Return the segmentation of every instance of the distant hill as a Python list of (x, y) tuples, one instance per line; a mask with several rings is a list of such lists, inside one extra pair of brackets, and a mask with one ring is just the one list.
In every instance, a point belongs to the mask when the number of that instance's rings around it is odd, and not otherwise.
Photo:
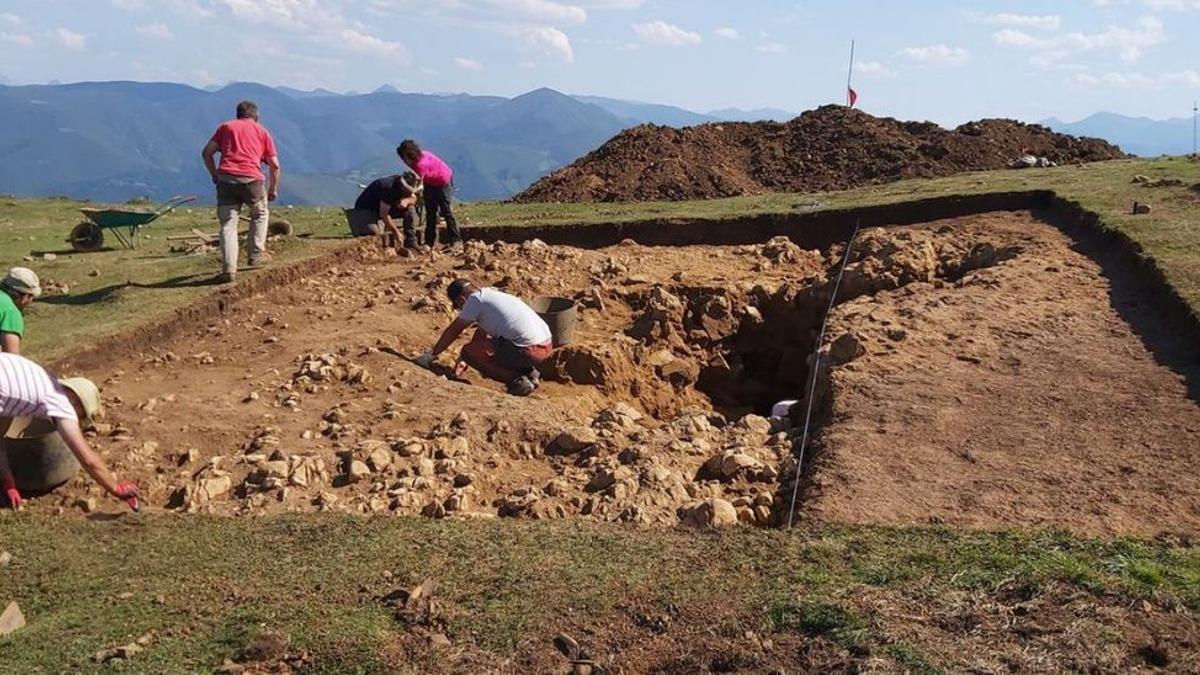
[(1058, 132), (1074, 135), (1101, 138), (1118, 145), (1125, 151), (1139, 156), (1182, 155), (1192, 153), (1192, 120), (1188, 118), (1159, 120), (1142, 117), (1132, 117), (1101, 111), (1077, 122), (1069, 123), (1051, 118), (1040, 123)]
[(604, 97), (575, 95), (574, 99), (597, 106), (617, 116), (632, 125), (647, 123), (678, 127), (691, 126), (720, 120), (718, 118), (672, 106), (614, 99)]
[(773, 108), (762, 108), (747, 110), (736, 108), (728, 108), (710, 111), (708, 115), (720, 121), (742, 121), (747, 122), (770, 121), (785, 122), (797, 117), (799, 113)]
[(602, 143), (630, 123), (603, 109), (545, 88), (512, 99), (490, 96), (403, 94), (384, 87), (370, 94), (349, 96), (321, 90), (308, 92), (249, 83), (232, 83), (213, 92), (171, 83), (100, 82), (59, 85), (0, 86), (0, 193), (31, 195), (65, 195), (107, 201), (122, 201), (145, 194), (157, 200), (181, 193), (195, 193), (211, 201), (212, 187), (198, 155), (218, 123), (232, 117), (237, 101), (248, 97), (259, 102), (263, 122), (274, 134), (285, 171), (281, 202), (297, 204), (348, 203), (358, 194), (358, 183), (401, 168), (393, 150), (400, 140), (412, 136), (453, 165), (460, 199), (503, 199)]

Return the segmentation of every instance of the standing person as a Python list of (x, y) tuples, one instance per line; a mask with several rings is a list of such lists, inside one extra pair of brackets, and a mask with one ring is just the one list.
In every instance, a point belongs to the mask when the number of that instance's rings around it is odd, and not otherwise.
[[(41, 366), (19, 355), (0, 353), (0, 438), (15, 434), (37, 419), (48, 419), (54, 424), (63, 440), (88, 474), (110, 494), (127, 502), (134, 510), (138, 509), (138, 489), (135, 483), (117, 481), (101, 457), (94, 452), (84, 437), (79, 422), (80, 418), (88, 419), (99, 410), (99, 392), (91, 382), (84, 379), (56, 380)], [(0, 486), (11, 508), (18, 509), (23, 501), (9, 465), (7, 449), (0, 443)]]
[(0, 351), (13, 354), (20, 354), (20, 344), (24, 331), (23, 311), (41, 294), (40, 280), (32, 270), (21, 267), (13, 267), (0, 284)]
[[(281, 169), (273, 139), (267, 129), (260, 125), (258, 107), (253, 101), (245, 100), (237, 105), (236, 118), (220, 125), (202, 151), (202, 157), (216, 187), (222, 261), (222, 272), (217, 279), (219, 283), (233, 282), (237, 270), (238, 250), (237, 235), (241, 208), (244, 204), (250, 208), (250, 225), (247, 235), (248, 267), (257, 267), (264, 258), (269, 214), (268, 202), (277, 199), (281, 175)], [(270, 188), (264, 188), (265, 177), (260, 167), (265, 163), (270, 167)], [(214, 155), (219, 152), (221, 156), (219, 167), (214, 163)]]
[(489, 378), (506, 384), (508, 393), (518, 396), (527, 396), (535, 390), (540, 380), (538, 366), (550, 357), (553, 350), (551, 330), (535, 311), (519, 298), (490, 287), (479, 289), (465, 279), (457, 279), (448, 286), (448, 296), (460, 314), (445, 330), (433, 348), (415, 359), (418, 365), (429, 368), (439, 354), (446, 350), (464, 330), (473, 325), (478, 326), (473, 338), (460, 352), (461, 360)]
[(405, 164), (421, 178), (424, 184), (424, 201), (426, 221), (425, 244), (432, 248), (437, 241), (437, 224), (439, 213), (444, 217), (447, 227), (444, 243), (448, 245), (454, 245), (462, 240), (456, 219), (451, 208), (450, 194), (454, 171), (434, 153), (422, 150), (415, 140), (406, 139), (397, 148), (397, 153)]
[[(379, 178), (371, 182), (358, 197), (353, 208), (346, 213), (352, 235), (357, 237), (375, 235), (383, 236), (391, 234), (397, 247), (402, 235), (393, 219), (400, 218), (403, 224), (403, 240), (405, 249), (415, 249), (418, 245), (414, 229), (414, 209), (417, 199), (415, 192), (419, 189), (420, 179), (410, 171), (402, 175), (395, 175)], [(385, 247), (388, 241), (384, 237)]]

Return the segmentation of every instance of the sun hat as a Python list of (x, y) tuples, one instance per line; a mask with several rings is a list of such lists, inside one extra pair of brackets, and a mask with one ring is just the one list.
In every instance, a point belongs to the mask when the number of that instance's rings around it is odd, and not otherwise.
[(15, 267), (10, 269), (7, 275), (0, 284), (4, 287), (15, 292), (25, 294), (30, 294), (36, 297), (42, 293), (39, 279), (36, 273), (30, 269), (22, 267)]

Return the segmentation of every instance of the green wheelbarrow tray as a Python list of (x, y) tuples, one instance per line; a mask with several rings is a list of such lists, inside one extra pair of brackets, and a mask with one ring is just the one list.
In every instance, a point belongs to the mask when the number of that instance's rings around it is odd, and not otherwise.
[(138, 233), (141, 227), (154, 221), (182, 205), (197, 200), (197, 196), (175, 196), (152, 211), (115, 209), (98, 209), (86, 208), (80, 210), (87, 220), (76, 225), (72, 230), (68, 241), (76, 251), (86, 252), (98, 250), (103, 247), (104, 230), (110, 230), (126, 248), (136, 248)]

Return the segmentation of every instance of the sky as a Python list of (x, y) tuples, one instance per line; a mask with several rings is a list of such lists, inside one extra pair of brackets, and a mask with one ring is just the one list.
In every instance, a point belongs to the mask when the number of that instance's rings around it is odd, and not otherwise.
[(870, 113), (951, 125), (984, 117), (1010, 117), (1034, 121), (1053, 116), (1070, 122), (1100, 110), (1161, 119), (1190, 116), (1194, 99), (1200, 98), (1200, 0), (829, 0), (825, 1), (727, 0), (0, 0), (0, 84), (117, 80), (168, 81), (207, 86), (242, 80), (307, 89), (368, 92), (386, 83), (408, 92), (516, 95), (545, 85), (563, 92), (671, 104), (698, 111), (729, 107), (773, 107), (797, 112), (844, 99), (851, 39), (857, 44), (853, 80), (861, 108)]

